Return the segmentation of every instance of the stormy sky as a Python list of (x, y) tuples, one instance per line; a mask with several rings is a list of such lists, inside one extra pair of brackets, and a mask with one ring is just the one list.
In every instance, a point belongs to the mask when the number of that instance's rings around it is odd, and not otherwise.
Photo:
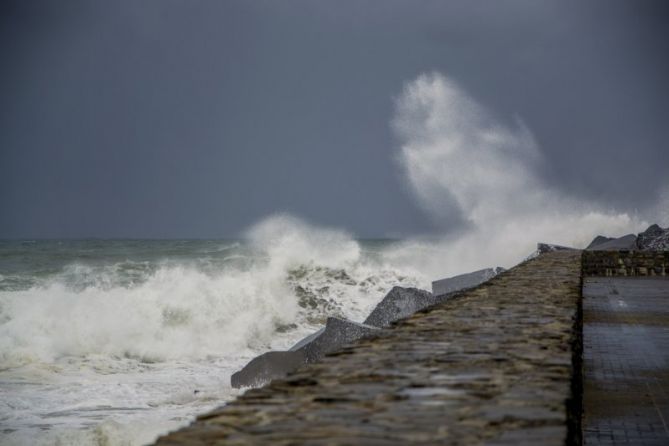
[(654, 203), (669, 175), (669, 2), (661, 1), (343, 1), (175, 1), (171, 0), (77, 1), (2, 0), (0, 10), (0, 238), (111, 237), (236, 237), (251, 224), (275, 212), (287, 212), (317, 224), (344, 228), (362, 237), (401, 236), (431, 232), (464, 224), (456, 208), (440, 224), (419, 208), (397, 161), (398, 139), (391, 126), (398, 99), (406, 84), (425, 73), (442, 73), (507, 126), (520, 120), (531, 133), (544, 159), (536, 168), (544, 186), (616, 211), (634, 212)]

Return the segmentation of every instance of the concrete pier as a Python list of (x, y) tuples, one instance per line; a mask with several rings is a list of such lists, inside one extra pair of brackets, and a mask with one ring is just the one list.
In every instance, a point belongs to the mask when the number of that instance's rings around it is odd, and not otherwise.
[(262, 388), (249, 390), (235, 401), (201, 416), (190, 426), (158, 439), (159, 445), (336, 444), (397, 445), (412, 444), (535, 444), (550, 445), (579, 444), (581, 436), (580, 349), (581, 255), (580, 251), (562, 251), (542, 255), (510, 270), (480, 286), (347, 347)]
[(583, 423), (584, 441), (586, 445), (623, 445), (632, 444), (655, 445), (669, 445), (669, 277), (624, 277), (587, 277), (583, 286), (584, 306), (584, 419)]

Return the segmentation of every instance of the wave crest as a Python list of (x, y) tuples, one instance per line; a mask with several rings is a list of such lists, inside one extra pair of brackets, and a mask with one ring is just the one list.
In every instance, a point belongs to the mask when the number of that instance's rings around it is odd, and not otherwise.
[(9, 368), (32, 362), (50, 363), (64, 357), (80, 357), (99, 355), (115, 358), (132, 358), (147, 362), (250, 356), (266, 349), (286, 346), (333, 314), (361, 321), (388, 289), (399, 283), (415, 285), (418, 281), (391, 265), (383, 265), (378, 256), (365, 252), (359, 243), (344, 232), (317, 228), (298, 219), (284, 215), (271, 217), (259, 223), (247, 233), (248, 239), (231, 250), (222, 250), (220, 256), (240, 258), (244, 261), (221, 262), (214, 258), (211, 262), (173, 261), (141, 262), (124, 262), (108, 265), (76, 263), (67, 265), (57, 276), (27, 289), (0, 292), (0, 368)]

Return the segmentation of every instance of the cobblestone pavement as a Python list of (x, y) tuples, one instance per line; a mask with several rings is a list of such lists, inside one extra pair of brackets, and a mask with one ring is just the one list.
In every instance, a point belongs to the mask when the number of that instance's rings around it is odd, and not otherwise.
[(503, 273), (487, 283), (426, 311), (419, 313), (370, 338), (364, 339), (263, 388), (249, 390), (235, 401), (200, 417), (190, 426), (159, 439), (159, 445), (227, 444), (232, 445), (260, 444), (285, 445), (363, 444), (370, 445), (428, 444), (563, 445), (571, 442), (580, 430), (578, 412), (581, 396), (571, 400), (574, 370), (580, 371), (579, 354), (573, 355), (572, 346), (579, 334), (578, 306), (580, 301), (580, 251), (548, 253)]
[(586, 445), (611, 445), (626, 444), (669, 445), (669, 431), (667, 423), (669, 419), (669, 277), (659, 278), (591, 278), (585, 279), (583, 288), (584, 398), (583, 440)]

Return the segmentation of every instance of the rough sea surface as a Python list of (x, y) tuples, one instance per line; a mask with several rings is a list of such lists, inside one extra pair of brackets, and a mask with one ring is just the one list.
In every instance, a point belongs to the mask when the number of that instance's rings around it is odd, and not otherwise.
[(321, 326), (327, 316), (337, 315), (361, 322), (393, 285), (429, 287), (429, 278), (402, 266), (393, 254), (398, 243), (388, 240), (354, 240), (340, 232), (308, 229), (295, 222), (276, 220), (253, 229), (246, 240), (80, 240), (0, 241), (0, 444), (136, 445), (152, 441), (156, 436), (189, 423), (194, 416), (233, 398), (238, 392), (230, 387), (229, 376), (260, 352), (286, 348)]

